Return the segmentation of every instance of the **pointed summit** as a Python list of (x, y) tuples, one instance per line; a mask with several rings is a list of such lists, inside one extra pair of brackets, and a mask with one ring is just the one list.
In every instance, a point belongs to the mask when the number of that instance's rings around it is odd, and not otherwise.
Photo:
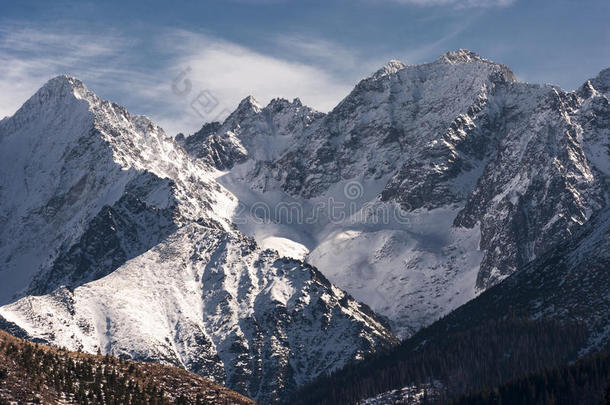
[(86, 99), (90, 104), (99, 99), (95, 94), (88, 89), (82, 81), (74, 77), (66, 75), (59, 75), (49, 80), (25, 103), (17, 113), (22, 110), (30, 110), (39, 108), (50, 103), (56, 106), (66, 103), (71, 103), (75, 100)]
[(242, 111), (251, 110), (255, 112), (260, 112), (261, 108), (262, 110), (262, 105), (251, 95), (249, 95), (240, 102), (238, 107), (237, 110)]
[(48, 122), (69, 110), (72, 117), (84, 117), (88, 115), (89, 106), (99, 102), (99, 98), (93, 93), (79, 80), (73, 77), (65, 75), (61, 75), (53, 78), (48, 81), (31, 97), (21, 106), (9, 120), (4, 121), (8, 127), (5, 127), (6, 134), (12, 132), (23, 125), (34, 122), (42, 122), (41, 117), (46, 117)]
[(245, 118), (245, 117), (260, 113), (263, 107), (261, 105), (253, 96), (249, 95), (242, 100), (239, 104), (237, 108), (227, 117), (224, 123), (228, 123), (232, 122), (237, 123)]
[(374, 73), (372, 77), (376, 79), (390, 75), (395, 73), (405, 68), (407, 66), (400, 61), (396, 60), (390, 60), (387, 64)]
[(63, 88), (67, 87), (72, 88), (86, 88), (83, 82), (77, 78), (69, 75), (59, 75), (52, 78), (47, 81), (42, 87), (42, 89), (48, 89), (49, 91)]
[(78, 98), (85, 98), (92, 94), (82, 81), (74, 77), (67, 75), (60, 75), (51, 79), (41, 87), (33, 97), (36, 97), (44, 99), (64, 97), (72, 94)]

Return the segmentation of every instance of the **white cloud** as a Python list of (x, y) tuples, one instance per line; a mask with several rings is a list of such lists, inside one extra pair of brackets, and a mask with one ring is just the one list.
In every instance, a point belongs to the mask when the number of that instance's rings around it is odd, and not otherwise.
[[(353, 82), (317, 65), (290, 60), (264, 54), (236, 44), (212, 37), (185, 31), (176, 31), (164, 38), (166, 48), (175, 48), (175, 57), (169, 70), (171, 76), (168, 81), (168, 87), (175, 78), (182, 84), (179, 74), (189, 68), (185, 78), (192, 82), (192, 90), (182, 97), (182, 103), (188, 110), (183, 114), (192, 116), (192, 120), (200, 119), (193, 112), (190, 106), (193, 99), (202, 92), (207, 91), (218, 101), (219, 106), (208, 114), (211, 118), (224, 109), (232, 110), (240, 100), (251, 94), (264, 105), (276, 97), (291, 99), (299, 97), (303, 103), (322, 111), (329, 111), (353, 88)], [(316, 58), (321, 57), (327, 60), (331, 54), (322, 43), (308, 43), (293, 41), (294, 50)], [(353, 58), (344, 52), (343, 56), (351, 64)], [(343, 61), (333, 58), (338, 65)]]

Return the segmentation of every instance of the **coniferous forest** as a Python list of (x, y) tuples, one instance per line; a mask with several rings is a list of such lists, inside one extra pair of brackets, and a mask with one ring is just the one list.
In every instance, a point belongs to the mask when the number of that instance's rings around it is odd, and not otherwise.
[(521, 405), (538, 404), (571, 405), (602, 404), (610, 404), (610, 353), (602, 353), (597, 355), (578, 360), (575, 364), (560, 368), (548, 368), (502, 385), (493, 389), (463, 395), (451, 401), (450, 405)]
[(60, 402), (82, 404), (216, 404), (251, 404), (251, 400), (212, 382), (182, 369), (155, 364), (126, 361), (109, 355), (94, 355), (78, 353), (29, 342), (14, 337), (0, 330), (0, 405), (15, 403), (36, 403), (47, 404)]
[[(440, 382), (441, 388), (426, 393), (426, 402), (443, 404), (453, 401), (460, 404), (479, 403), (523, 403), (513, 398), (523, 398), (524, 403), (541, 403), (550, 404), (571, 402), (554, 402), (563, 397), (570, 398), (585, 394), (589, 397), (600, 397), (610, 376), (607, 355), (578, 363), (572, 368), (565, 369), (559, 368), (578, 356), (578, 348), (586, 341), (587, 333), (579, 323), (568, 324), (547, 320), (531, 320), (518, 318), (499, 321), (490, 321), (478, 326), (446, 335), (439, 339), (437, 331), (426, 329), (393, 349), (352, 364), (326, 377), (322, 377), (303, 389), (295, 398), (295, 404), (352, 404), (385, 392), (408, 386), (428, 387), (435, 382)], [(427, 343), (429, 336), (437, 336), (432, 343)], [(520, 381), (521, 376), (532, 375)]]

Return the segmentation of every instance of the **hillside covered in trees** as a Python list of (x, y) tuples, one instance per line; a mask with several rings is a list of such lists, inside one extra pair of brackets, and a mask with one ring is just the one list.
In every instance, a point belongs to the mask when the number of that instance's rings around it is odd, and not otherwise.
[(254, 404), (251, 400), (197, 375), (178, 368), (149, 363), (126, 361), (110, 356), (94, 355), (72, 352), (25, 341), (0, 330), (0, 405), (13, 403), (72, 404)]
[(514, 318), (506, 320), (489, 321), (475, 327), (443, 335), (438, 324), (424, 330), (394, 349), (375, 355), (346, 367), (325, 378), (321, 378), (304, 388), (294, 399), (298, 404), (352, 404), (364, 399), (373, 397), (381, 393), (408, 386), (428, 386), (431, 382), (440, 381), (442, 386), (439, 392), (431, 393), (441, 404), (467, 393), (480, 391), (506, 383), (527, 374), (550, 368), (563, 366), (578, 356), (578, 351), (587, 338), (587, 331), (581, 324), (575, 323), (569, 325), (549, 320), (534, 321), (521, 318)]
[(576, 405), (599, 404), (610, 404), (610, 354), (602, 353), (597, 355), (581, 359), (572, 365), (561, 368), (551, 368), (526, 376), (493, 389), (464, 395), (452, 401), (450, 405), (527, 405), (531, 404), (548, 405)]

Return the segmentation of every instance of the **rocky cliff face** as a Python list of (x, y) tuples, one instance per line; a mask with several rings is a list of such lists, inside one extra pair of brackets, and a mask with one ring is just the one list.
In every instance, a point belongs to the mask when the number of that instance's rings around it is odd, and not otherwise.
[(593, 215), (590, 220), (575, 232), (572, 238), (558, 245), (538, 258), (524, 266), (507, 279), (476, 300), (452, 314), (447, 320), (447, 329), (457, 328), (460, 323), (472, 324), (496, 317), (506, 317), (514, 314), (535, 319), (552, 319), (564, 322), (581, 322), (588, 335), (587, 341), (582, 347), (579, 355), (607, 351), (610, 346), (610, 326), (608, 322), (608, 313), (610, 309), (610, 295), (607, 288), (610, 281), (610, 214), (607, 209)]

